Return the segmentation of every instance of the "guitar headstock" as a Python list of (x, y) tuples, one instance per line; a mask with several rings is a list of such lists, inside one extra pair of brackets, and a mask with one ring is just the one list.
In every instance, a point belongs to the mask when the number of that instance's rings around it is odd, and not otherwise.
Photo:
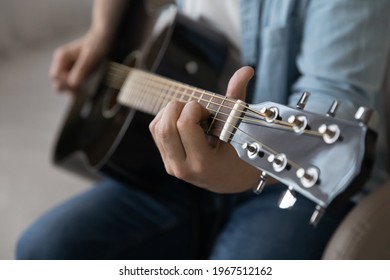
[[(373, 114), (373, 110), (361, 107), (355, 115), (356, 121), (341, 120), (334, 117), (339, 104), (336, 100), (325, 115), (305, 111), (304, 109), (309, 93), (304, 93), (295, 108), (270, 102), (247, 106), (240, 104), (242, 108), (246, 107), (245, 113), (240, 117), (240, 121), (230, 141), (242, 159), (262, 171), (256, 192), (260, 193), (265, 184), (267, 175), (273, 177), (288, 186), (280, 201), (280, 208), (287, 208), (292, 207), (295, 201), (294, 191), (299, 193), (318, 204), (311, 220), (313, 224), (317, 223), (324, 209), (328, 207), (335, 199), (353, 188), (360, 189), (367, 178), (361, 178), (363, 166), (367, 170), (367, 161), (371, 165), (373, 157), (373, 149), (375, 142), (375, 134), (369, 127), (369, 123)], [(362, 177), (367, 177), (365, 173)]]

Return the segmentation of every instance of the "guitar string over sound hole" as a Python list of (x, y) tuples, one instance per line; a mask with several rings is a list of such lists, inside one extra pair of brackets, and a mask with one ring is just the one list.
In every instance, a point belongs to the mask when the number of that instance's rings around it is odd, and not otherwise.
[(108, 85), (107, 90), (103, 93), (104, 97), (102, 103), (102, 115), (107, 119), (115, 117), (118, 113), (122, 107), (117, 101), (120, 89), (126, 80), (129, 68), (127, 66), (133, 67), (137, 66), (141, 58), (141, 52), (137, 51), (133, 51), (133, 52), (129, 54), (123, 62), (122, 67), (118, 63), (116, 67), (111, 67), (108, 72)]
[(108, 119), (114, 117), (119, 111), (121, 107), (122, 106), (118, 104), (116, 100), (118, 95), (118, 90), (112, 89), (108, 89), (104, 94), (104, 98), (102, 106), (102, 115), (106, 118)]

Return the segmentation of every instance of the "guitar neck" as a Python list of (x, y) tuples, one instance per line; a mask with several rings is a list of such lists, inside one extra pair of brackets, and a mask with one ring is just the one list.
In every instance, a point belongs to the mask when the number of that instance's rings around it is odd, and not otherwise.
[(220, 137), (222, 129), (235, 105), (237, 100), (185, 84), (141, 70), (124, 66), (116, 66), (121, 68), (117, 69), (116, 79), (111, 86), (122, 84), (118, 98), (118, 102), (122, 105), (133, 108), (152, 115), (155, 115), (171, 101), (179, 101), (185, 103), (195, 101), (205, 107), (211, 113), (210, 123), (205, 132)]

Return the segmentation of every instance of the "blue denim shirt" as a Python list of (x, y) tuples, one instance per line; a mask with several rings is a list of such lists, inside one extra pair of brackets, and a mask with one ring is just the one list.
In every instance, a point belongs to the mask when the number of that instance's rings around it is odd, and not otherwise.
[(241, 42), (243, 64), (254, 66), (256, 70), (256, 80), (251, 103), (258, 103), (264, 101), (272, 101), (284, 104), (296, 104), (303, 91), (309, 91), (311, 96), (305, 109), (325, 114), (334, 99), (340, 100), (341, 104), (336, 117), (352, 119), (359, 106), (376, 107), (381, 98), (390, 51), (390, 0), (241, 0), (240, 11), (242, 44)]
[(352, 118), (358, 106), (375, 106), (376, 100), (384, 81), (387, 59), (390, 49), (390, 0), (265, 0), (259, 1), (241, 0), (242, 44), (243, 63), (256, 66), (256, 86), (253, 102), (269, 100), (281, 103), (295, 103), (303, 91), (309, 91), (312, 95), (306, 109), (325, 113), (334, 98), (343, 101), (340, 110), (341, 117)]

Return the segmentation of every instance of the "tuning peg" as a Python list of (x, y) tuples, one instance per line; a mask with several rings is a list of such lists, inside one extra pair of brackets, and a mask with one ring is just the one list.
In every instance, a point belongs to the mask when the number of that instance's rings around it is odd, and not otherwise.
[(245, 142), (242, 146), (243, 149), (247, 150), (247, 154), (249, 158), (253, 159), (257, 157), (257, 156), (262, 157), (264, 156), (264, 151), (263, 153), (260, 144), (255, 142), (251, 143), (247, 142)]
[(321, 207), (320, 205), (316, 205), (315, 211), (313, 213), (310, 219), (310, 224), (313, 224), (311, 225), (316, 226), (319, 222), (323, 215), (325, 211), (325, 208)]
[(326, 116), (331, 117), (335, 117), (336, 112), (338, 108), (340, 105), (340, 101), (336, 100), (334, 100), (329, 109), (326, 115)]
[(253, 192), (257, 195), (259, 195), (263, 190), (266, 184), (267, 177), (267, 173), (263, 171), (260, 176), (259, 182), (255, 189), (253, 189)]
[(264, 107), (260, 109), (260, 113), (264, 116), (266, 121), (270, 123), (275, 121), (279, 116), (279, 111), (277, 107), (272, 107), (268, 108)]
[(305, 170), (304, 168), (299, 168), (296, 172), (297, 177), (299, 178), (302, 184), (305, 188), (310, 188), (314, 186), (318, 181), (319, 177), (319, 173), (318, 169), (314, 167), (311, 167)]
[(336, 142), (339, 139), (340, 135), (340, 128), (335, 124), (328, 125), (324, 124), (322, 124), (318, 129), (318, 131), (322, 134), (324, 142), (328, 144), (332, 144)]
[(299, 100), (296, 106), (297, 109), (303, 110), (307, 102), (309, 97), (310, 97), (310, 93), (306, 91), (304, 91)]
[(269, 155), (268, 160), (268, 162), (272, 163), (273, 168), (276, 172), (280, 172), (284, 170), (287, 166), (288, 161), (286, 155), (282, 153), (274, 155), (274, 154)]
[(295, 203), (297, 199), (295, 193), (295, 191), (291, 188), (293, 187), (289, 187), (288, 189), (283, 192), (279, 200), (278, 204), (279, 208), (284, 209), (290, 209)]
[(307, 126), (308, 122), (306, 117), (302, 115), (297, 116), (293, 115), (292, 115), (288, 118), (288, 122), (291, 124), (294, 131), (294, 132), (298, 133), (302, 133), (305, 129)]
[(355, 119), (371, 128), (375, 129), (377, 127), (378, 117), (376, 111), (370, 108), (364, 107), (359, 107), (359, 108), (355, 114)]

